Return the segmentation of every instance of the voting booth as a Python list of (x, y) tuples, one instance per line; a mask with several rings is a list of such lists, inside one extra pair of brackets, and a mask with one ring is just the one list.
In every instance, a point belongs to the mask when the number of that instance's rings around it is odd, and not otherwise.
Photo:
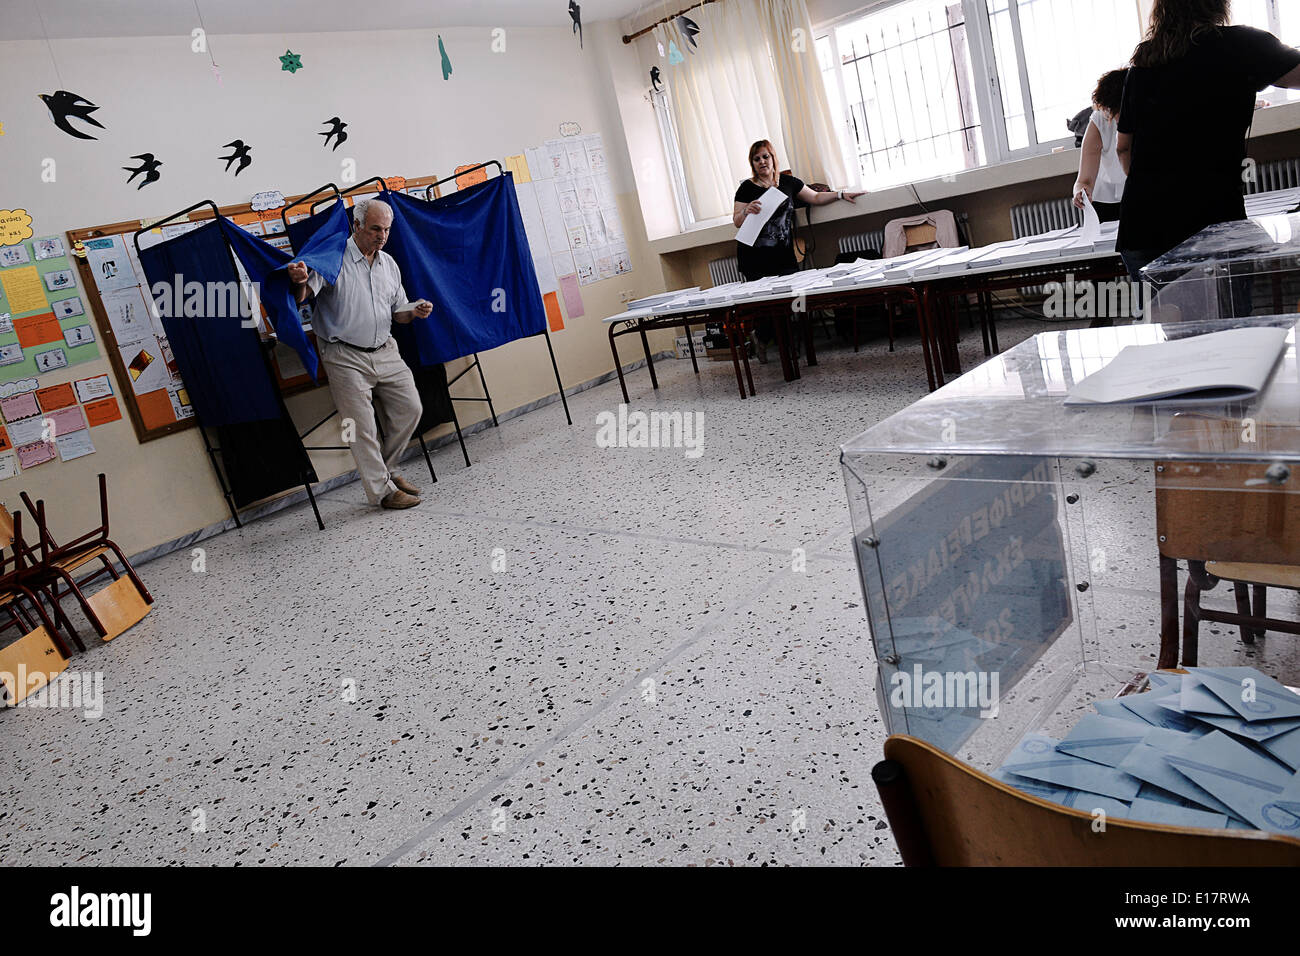
[[(1155, 700), (1181, 691), (1180, 676), (1157, 671), (1182, 664), (1245, 665), (1243, 635), (1268, 652), (1254, 660), (1293, 686), (1300, 684), (1296, 602), (1270, 589), (1277, 618), (1264, 628), (1233, 623), (1242, 603), (1235, 582), (1275, 574), (1300, 565), (1300, 377), (1295, 356), (1295, 315), (1249, 320), (1289, 330), (1284, 351), (1263, 392), (1250, 401), (1227, 404), (1065, 405), (1069, 389), (1127, 347), (1242, 326), (1246, 320), (1042, 332), (843, 444), (841, 460), (853, 522), (852, 545), (876, 658), (878, 705), (889, 733), (918, 737), (980, 771), (999, 776), (1028, 750), (1058, 757), (1055, 747), (1097, 714), (1129, 720), (1130, 748), (1151, 730), (1188, 723), (1203, 735), (1216, 728)], [(1286, 691), (1296, 716), (1265, 729), (1218, 702), (1232, 744), (1250, 730), (1290, 731), (1288, 757), (1260, 757), (1300, 789), (1300, 697)], [(1178, 570), (1180, 560), (1197, 577), (1197, 601), (1217, 617), (1216, 635), (1198, 618), (1201, 661), (1180, 642), (1191, 625), (1180, 617), (1189, 573)], [(1119, 817), (1129, 813), (1133, 792), (1107, 805)], [(1300, 833), (1299, 802), (1286, 824)], [(1143, 795), (1169, 795), (1150, 784)]]
[(1153, 321), (1165, 323), (1196, 319), (1211, 319), (1300, 312), (1300, 213), (1268, 212), (1272, 207), (1264, 207), (1265, 211), (1250, 219), (1213, 225), (1151, 263), (1143, 272), (1153, 291)]

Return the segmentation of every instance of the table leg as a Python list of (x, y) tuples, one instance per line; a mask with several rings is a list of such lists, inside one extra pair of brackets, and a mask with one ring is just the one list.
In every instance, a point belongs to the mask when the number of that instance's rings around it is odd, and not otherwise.
[(787, 333), (787, 325), (779, 314), (774, 317), (772, 325), (779, 353), (784, 381), (788, 382), (794, 379), (791, 361), (790, 351)]
[(738, 331), (740, 347), (740, 354), (750, 395), (752, 397), (756, 395), (752, 373), (751, 365), (748, 354), (747, 342), (747, 338), (743, 321), (738, 323)]
[(1157, 667), (1161, 669), (1169, 669), (1178, 667), (1179, 645), (1178, 593), (1177, 561), (1160, 554), (1159, 560), (1161, 617), (1160, 638), (1160, 648)]
[(648, 339), (643, 327), (640, 331), (640, 336), (646, 361), (653, 387), (656, 391), (659, 388), (652, 355), (648, 343)]
[(804, 319), (803, 323), (805, 328), (805, 343), (807, 366), (812, 367), (818, 365), (814, 342), (814, 332), (813, 323), (811, 319), (811, 311), (807, 311), (803, 313)]
[[(927, 284), (919, 290), (915, 287), (908, 287), (917, 311), (919, 330), (929, 389), (934, 391), (945, 383), (935, 352), (930, 317), (930, 288)], [(888, 302), (886, 308), (891, 307)]]
[(1000, 347), (998, 343), (996, 328), (996, 319), (992, 304), (991, 293), (987, 290), (981, 293), (981, 301), (987, 320), (991, 345), (993, 350), (994, 354), (1000, 354)]
[(688, 343), (688, 347), (693, 367), (694, 372), (698, 377), (699, 371), (696, 353), (694, 349), (690, 323), (685, 323), (684, 327)]
[(737, 352), (736, 335), (736, 323), (729, 318), (723, 323), (727, 335), (731, 359), (736, 376), (741, 399), (745, 400), (747, 396), (739, 359)]
[(609, 330), (609, 340), (614, 363), (623, 397), (623, 402), (626, 406), (630, 402), (625, 379), (615, 342), (615, 325), (618, 323), (611, 323)]

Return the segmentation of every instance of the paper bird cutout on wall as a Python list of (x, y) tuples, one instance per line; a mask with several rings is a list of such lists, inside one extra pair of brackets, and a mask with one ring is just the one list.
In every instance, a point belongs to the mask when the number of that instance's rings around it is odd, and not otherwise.
[(3, 123), (0, 123), (0, 136), (4, 136), (4, 132)]
[(569, 0), (568, 7), (568, 12), (573, 23), (573, 33), (579, 36), (581, 50), (582, 46), (582, 29), (580, 5), (573, 0)]
[(160, 177), (158, 167), (162, 165), (161, 161), (156, 160), (152, 153), (146, 153), (130, 157), (141, 161), (141, 165), (137, 167), (122, 167), (123, 170), (131, 173), (127, 181), (128, 185), (140, 172), (145, 174), (144, 178), (138, 185), (136, 189), (140, 189), (147, 185), (157, 181)]
[(452, 73), (453, 69), (441, 36), (438, 34), (438, 47), (441, 57), (441, 66), (444, 80), (448, 80)]
[(676, 45), (674, 40), (670, 40), (668, 54), (668, 61), (669, 65), (676, 65), (684, 62), (684, 57)]
[(348, 124), (343, 122), (336, 116), (322, 123), (331, 126), (330, 130), (317, 134), (325, 137), (325, 141), (324, 145), (328, 147), (331, 137), (337, 137), (333, 149), (337, 149), (343, 142), (347, 140), (348, 135), (345, 131)]
[(228, 172), (234, 162), (238, 161), (239, 165), (235, 172), (236, 176), (251, 164), (250, 147), (241, 140), (238, 139), (222, 147), (235, 150), (231, 155), (218, 158), (226, 162), (226, 171)]
[(281, 70), (289, 72), (292, 74), (303, 67), (300, 54), (295, 54), (290, 50), (286, 50), (286, 54), (279, 57), (281, 64)]
[(659, 92), (659, 85), (661, 81), (661, 76), (659, 68), (656, 66), (652, 66), (650, 70), (650, 76), (652, 83), (652, 88), (655, 92)]
[(39, 98), (46, 104), (56, 127), (75, 138), (92, 139), (96, 138), (73, 127), (69, 121), (69, 117), (75, 117), (102, 129), (106, 127), (88, 114), (98, 109), (94, 104), (77, 94), (62, 89), (50, 94), (40, 94)]
[(697, 46), (695, 36), (700, 33), (700, 28), (696, 22), (685, 15), (682, 15), (677, 18), (677, 26), (685, 38), (689, 49), (692, 53)]

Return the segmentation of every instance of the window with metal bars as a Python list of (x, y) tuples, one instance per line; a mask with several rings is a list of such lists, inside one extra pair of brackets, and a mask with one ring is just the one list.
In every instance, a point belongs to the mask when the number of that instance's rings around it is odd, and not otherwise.
[[(843, 119), (840, 134), (848, 167), (860, 171), (861, 183), (869, 189), (950, 175), (969, 168), (1019, 159), (1074, 144), (1065, 122), (1091, 104), (1091, 94), (1101, 74), (1126, 65), (1145, 28), (1149, 4), (1140, 0), (879, 0), (859, 13), (840, 18), (818, 31), (817, 50), (831, 105)], [(1232, 22), (1268, 30), (1293, 46), (1300, 46), (1300, 0), (1234, 0)], [(1298, 91), (1270, 90), (1262, 97), (1273, 104), (1299, 98)]]
[(967, 25), (961, 0), (906, 0), (867, 16), (849, 21), (822, 38), (818, 47), (831, 104), (842, 111), (851, 168), (859, 169), (862, 183), (870, 189), (938, 176), (985, 164), (979, 107), (974, 94), (974, 78), (968, 46)]

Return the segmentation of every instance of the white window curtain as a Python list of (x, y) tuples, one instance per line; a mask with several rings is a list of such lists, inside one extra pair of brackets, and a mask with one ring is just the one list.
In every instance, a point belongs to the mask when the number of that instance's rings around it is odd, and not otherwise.
[[(722, 0), (692, 9), (688, 15), (701, 27), (694, 53), (675, 22), (661, 25), (641, 40), (644, 60), (657, 64), (671, 95), (689, 197), (698, 220), (730, 216), (739, 182), (751, 176), (746, 154), (752, 142), (768, 138), (774, 145), (779, 168), (789, 168), (798, 178), (839, 188), (847, 185), (842, 156), (818, 63), (812, 27), (805, 0)], [(668, 56), (673, 45), (682, 53), (683, 62), (670, 65)]]

